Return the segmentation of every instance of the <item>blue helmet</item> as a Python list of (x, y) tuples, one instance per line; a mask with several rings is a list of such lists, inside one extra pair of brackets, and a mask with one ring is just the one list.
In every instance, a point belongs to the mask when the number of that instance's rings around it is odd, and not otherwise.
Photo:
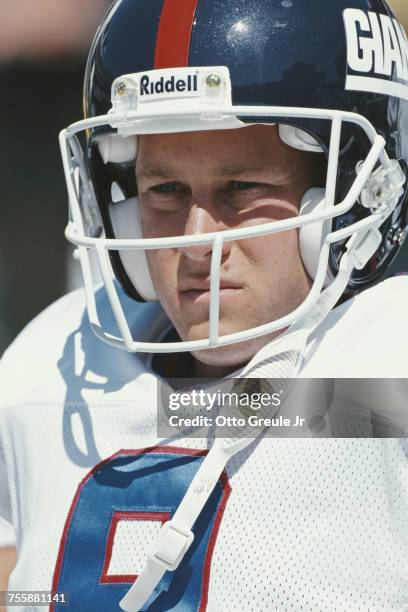
[[(323, 285), (336, 277), (350, 237), (369, 225), (376, 215), (376, 237), (368, 257), (353, 267), (345, 291), (359, 291), (380, 278), (396, 256), (406, 236), (408, 221), (406, 178), (408, 155), (408, 56), (406, 34), (384, 0), (227, 0), (119, 0), (114, 3), (101, 24), (90, 51), (84, 86), (85, 121), (64, 135), (65, 169), (72, 174), (69, 164), (79, 167), (78, 207), (70, 222), (81, 219), (82, 233), (88, 240), (130, 240), (123, 227), (129, 225), (125, 205), (137, 201), (137, 188), (133, 170), (138, 134), (241, 127), (252, 123), (278, 124), (282, 141), (304, 151), (318, 152), (327, 158), (328, 174), (326, 189), (314, 190), (301, 206), (299, 229), (301, 254), (309, 274), (315, 279), (327, 235), (336, 234), (327, 245), (327, 265)], [(154, 292), (141, 251), (120, 250), (110, 241), (109, 255), (115, 278), (134, 299), (154, 299)], [(81, 157), (75, 134), (79, 129), (87, 129), (86, 155)], [(332, 214), (318, 218), (319, 212), (330, 209)], [(68, 237), (76, 242), (72, 230)]]

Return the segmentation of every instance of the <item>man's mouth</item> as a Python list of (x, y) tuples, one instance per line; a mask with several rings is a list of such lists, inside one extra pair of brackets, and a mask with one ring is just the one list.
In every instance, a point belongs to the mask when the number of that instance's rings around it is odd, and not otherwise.
[[(211, 294), (209, 282), (197, 282), (185, 283), (179, 291), (180, 298), (182, 301), (199, 304), (209, 304)], [(242, 293), (243, 288), (235, 283), (227, 282), (221, 282), (220, 285), (219, 297), (220, 301), (225, 302), (234, 299)]]

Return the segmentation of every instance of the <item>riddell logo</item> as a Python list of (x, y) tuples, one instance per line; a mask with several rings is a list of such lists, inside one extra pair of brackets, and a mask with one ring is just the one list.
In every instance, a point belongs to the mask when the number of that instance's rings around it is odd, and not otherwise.
[(366, 12), (359, 9), (345, 9), (344, 15), (347, 43), (347, 58), (348, 66), (346, 82), (346, 90), (364, 91), (388, 95), (408, 100), (408, 45), (405, 33), (398, 21), (387, 15), (377, 13), (370, 11)]
[(185, 78), (178, 78), (173, 75), (167, 78), (163, 76), (156, 80), (152, 80), (149, 75), (144, 75), (140, 80), (140, 96), (169, 93), (198, 92), (198, 79), (197, 75), (189, 75)]

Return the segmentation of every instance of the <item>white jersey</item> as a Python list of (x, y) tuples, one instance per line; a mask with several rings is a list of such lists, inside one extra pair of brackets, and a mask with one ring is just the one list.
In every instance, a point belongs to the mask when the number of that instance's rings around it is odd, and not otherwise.
[[(65, 296), (31, 323), (4, 355), (0, 368), (0, 515), (15, 527), (18, 561), (10, 581), (9, 589), (64, 592), (69, 595), (69, 607), (55, 603), (50, 610), (113, 612), (145, 564), (146, 555), (162, 524), (172, 516), (208, 449), (207, 439), (157, 440), (156, 407), (157, 378), (147, 360), (101, 343), (89, 329), (82, 290)], [(166, 575), (145, 610), (229, 612), (269, 611), (320, 612), (402, 612), (408, 610), (408, 442), (404, 439), (279, 439), (263, 438), (232, 459), (195, 526), (195, 541), (176, 573)], [(408, 326), (407, 322), (408, 276), (387, 280), (334, 310), (310, 340), (301, 377), (385, 377), (408, 378)], [(125, 307), (136, 326), (157, 338), (168, 324), (158, 305), (139, 305), (122, 296)], [(98, 309), (106, 327), (115, 327), (102, 290), (98, 297)], [(45, 610), (32, 603), (20, 611)]]

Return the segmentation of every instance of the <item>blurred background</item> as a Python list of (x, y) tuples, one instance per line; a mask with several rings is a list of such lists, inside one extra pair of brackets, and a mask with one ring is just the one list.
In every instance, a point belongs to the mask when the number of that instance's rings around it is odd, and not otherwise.
[(0, 223), (0, 355), (22, 328), (45, 307), (79, 282), (78, 275), (73, 278), (70, 251), (63, 234), (67, 219), (67, 198), (58, 145), (58, 132), (82, 116), (82, 82), (87, 53), (98, 24), (111, 3), (111, 0), (0, 0), (0, 80), (1, 146), (0, 183), (2, 189)]
[[(82, 81), (87, 51), (98, 23), (110, 4), (110, 0), (0, 0), (0, 112), (3, 119), (1, 127), (1, 147), (0, 182), (2, 191), (0, 233), (0, 355), (23, 327), (46, 306), (80, 282), (70, 263), (70, 251), (63, 234), (67, 218), (67, 200), (57, 140), (59, 130), (81, 117), (82, 101)], [(391, 0), (391, 4), (408, 30), (408, 0)], [(396, 263), (395, 270), (408, 269), (408, 247)]]

